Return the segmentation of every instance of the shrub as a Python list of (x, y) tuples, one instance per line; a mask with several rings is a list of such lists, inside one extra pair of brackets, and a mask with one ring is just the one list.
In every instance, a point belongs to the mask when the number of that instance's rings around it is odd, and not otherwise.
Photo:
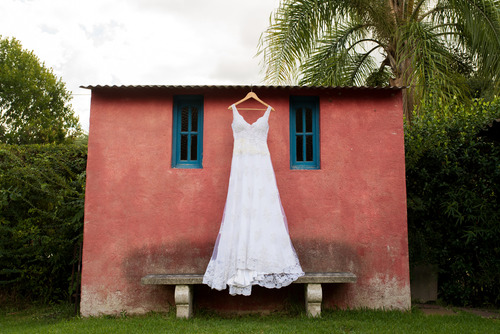
[(424, 263), (436, 264), (440, 267), (439, 280), (439, 293), (442, 300), (458, 305), (500, 305), (500, 247), (498, 240), (500, 233), (500, 144), (484, 136), (484, 129), (496, 119), (500, 118), (500, 98), (490, 102), (476, 101), (472, 106), (465, 106), (459, 102), (446, 105), (442, 104), (438, 109), (432, 109), (428, 106), (422, 106), (419, 115), (415, 114), (410, 127), (406, 125), (405, 139), (407, 184), (408, 220), (411, 264)]
[(77, 277), (73, 275), (73, 286), (71, 283), (73, 264), (79, 260), (78, 251), (82, 238), (84, 203), (85, 175), (87, 149), (86, 145), (25, 145), (21, 146), (0, 144), (0, 288), (15, 295), (44, 302), (55, 301), (67, 298), (72, 294)]

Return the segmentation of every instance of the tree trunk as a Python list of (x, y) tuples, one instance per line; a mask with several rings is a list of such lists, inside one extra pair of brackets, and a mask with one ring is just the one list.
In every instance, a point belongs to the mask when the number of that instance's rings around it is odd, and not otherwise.
[(393, 66), (397, 69), (393, 68), (393, 72), (396, 73), (396, 78), (390, 78), (390, 85), (394, 87), (402, 87), (403, 89), (402, 93), (403, 101), (403, 110), (404, 116), (409, 124), (411, 123), (412, 113), (415, 105), (414, 96), (414, 89), (411, 85), (411, 77), (413, 72), (411, 68), (411, 61), (408, 57), (397, 66)]
[(409, 124), (411, 121), (412, 113), (414, 106), (414, 96), (412, 88), (407, 86), (404, 79), (402, 78), (391, 78), (390, 81), (390, 86), (395, 87), (403, 87), (402, 93), (403, 103), (403, 112), (404, 116), (408, 122)]

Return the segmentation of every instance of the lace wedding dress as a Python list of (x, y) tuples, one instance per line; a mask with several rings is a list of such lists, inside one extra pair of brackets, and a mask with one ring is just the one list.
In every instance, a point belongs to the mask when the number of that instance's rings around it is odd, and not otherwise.
[(266, 110), (265, 114), (252, 124), (247, 123), (233, 104), (233, 120), (232, 124), (234, 143), (230, 177), (224, 213), (212, 256), (203, 279), (204, 283), (217, 290), (223, 290), (229, 285), (229, 294), (251, 295), (252, 285), (259, 285), (268, 288), (279, 288), (288, 285), (304, 274), (290, 239), (285, 215), (281, 203), (269, 151), (267, 146), (268, 122), (271, 106)]

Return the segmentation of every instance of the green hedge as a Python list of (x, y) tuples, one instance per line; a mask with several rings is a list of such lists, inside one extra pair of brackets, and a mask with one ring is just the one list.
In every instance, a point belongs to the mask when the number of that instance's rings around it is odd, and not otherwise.
[(66, 299), (73, 294), (79, 278), (76, 266), (79, 260), (79, 250), (82, 238), (84, 205), (85, 176), (87, 149), (86, 145), (25, 145), (21, 146), (0, 144), (0, 289), (16, 296), (47, 302)]
[(447, 302), (457, 305), (500, 305), (500, 299), (500, 144), (486, 136), (483, 130), (496, 119), (500, 118), (500, 98), (490, 103), (479, 101), (468, 107), (457, 102), (434, 109), (424, 105), (419, 115), (415, 114), (410, 127), (406, 125), (405, 137), (410, 264), (426, 263), (437, 264), (439, 268), (439, 290), (440, 298)]

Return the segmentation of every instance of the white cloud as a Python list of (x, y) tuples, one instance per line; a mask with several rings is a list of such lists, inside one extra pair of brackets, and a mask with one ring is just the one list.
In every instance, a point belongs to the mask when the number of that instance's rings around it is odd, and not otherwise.
[(258, 38), (268, 25), (270, 13), (278, 6), (279, 0), (124, 0), (120, 1), (106, 0), (35, 0), (31, 1), (1, 0), (0, 5), (1, 18), (0, 31), (4, 37), (14, 37), (21, 41), (24, 48), (31, 50), (65, 82), (74, 95), (73, 105), (80, 117), (82, 125), (87, 129), (90, 103), (89, 91), (80, 89), (80, 85), (163, 84), (256, 84), (261, 82), (259, 62), (255, 57)]

